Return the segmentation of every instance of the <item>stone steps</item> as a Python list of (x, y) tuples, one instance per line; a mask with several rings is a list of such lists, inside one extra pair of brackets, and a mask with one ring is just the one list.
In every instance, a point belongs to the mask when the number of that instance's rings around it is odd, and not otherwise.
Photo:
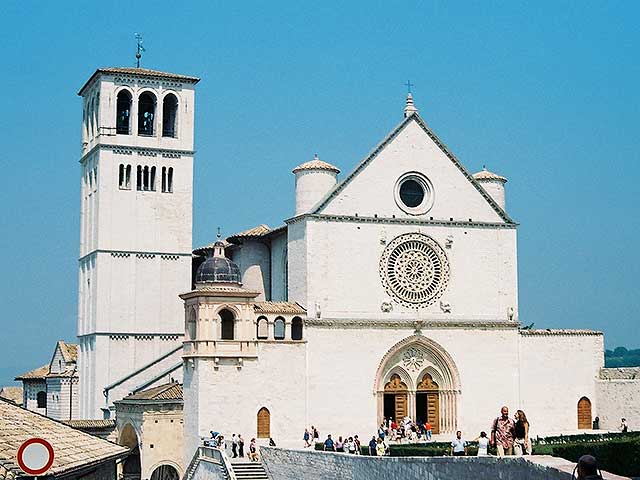
[(237, 479), (238, 480), (268, 480), (269, 478), (266, 473), (263, 466), (261, 462), (231, 462), (232, 468)]

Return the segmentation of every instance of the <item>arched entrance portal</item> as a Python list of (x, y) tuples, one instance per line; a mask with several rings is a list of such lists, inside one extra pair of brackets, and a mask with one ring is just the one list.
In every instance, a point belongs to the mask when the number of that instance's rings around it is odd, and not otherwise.
[(416, 421), (420, 423), (429, 423), (432, 427), (432, 431), (435, 435), (439, 433), (439, 388), (437, 384), (429, 373), (425, 373), (417, 386), (416, 393)]
[(118, 442), (119, 444), (130, 448), (131, 452), (122, 465), (122, 476), (123, 480), (141, 480), (141, 464), (138, 437), (134, 429), (128, 422), (123, 428)]
[(377, 421), (379, 425), (385, 418), (392, 417), (399, 420), (406, 416), (420, 422), (430, 422), (433, 433), (455, 433), (458, 423), (458, 403), (461, 392), (460, 376), (452, 357), (438, 343), (421, 335), (413, 335), (394, 345), (383, 357), (378, 368), (374, 384), (374, 393), (377, 398)]
[(400, 420), (407, 416), (407, 406), (408, 390), (407, 386), (400, 378), (398, 374), (392, 374), (390, 381), (384, 386), (384, 418), (393, 418), (399, 421)]
[(153, 472), (151, 476), (151, 480), (179, 480), (180, 477), (176, 469), (171, 465), (164, 464), (157, 467)]

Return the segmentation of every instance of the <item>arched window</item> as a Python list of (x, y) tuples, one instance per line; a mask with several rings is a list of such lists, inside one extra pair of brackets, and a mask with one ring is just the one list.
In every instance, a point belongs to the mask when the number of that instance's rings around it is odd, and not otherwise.
[(37, 404), (37, 408), (46, 408), (47, 404), (47, 399), (46, 392), (44, 391), (39, 391), (36, 396)]
[(163, 124), (162, 137), (177, 137), (177, 121), (178, 99), (174, 94), (170, 93), (164, 97), (163, 104)]
[(116, 127), (116, 134), (124, 134), (128, 135), (130, 132), (130, 113), (132, 96), (127, 90), (123, 90), (118, 93), (117, 100)]
[(274, 339), (277, 340), (283, 340), (285, 337), (285, 322), (283, 318), (281, 317), (277, 317), (274, 322)]
[(154, 191), (156, 190), (156, 186), (155, 182), (156, 178), (156, 167), (154, 166), (152, 166), (150, 170), (150, 186), (149, 190)]
[(143, 170), (143, 190), (148, 192), (149, 188), (149, 167), (144, 165)]
[(173, 191), (173, 167), (169, 167), (168, 169), (167, 176), (167, 192), (172, 193)]
[(151, 136), (154, 134), (154, 124), (156, 104), (156, 97), (149, 92), (145, 92), (140, 95), (138, 102), (138, 135)]
[(166, 167), (162, 167), (162, 171), (161, 177), (162, 175), (161, 182), (161, 192), (166, 192), (167, 190), (167, 180), (166, 176), (167, 172), (166, 173), (167, 168)]
[(137, 170), (136, 187), (139, 191), (143, 189), (142, 176), (142, 166), (138, 165), (137, 168)]
[(131, 187), (131, 165), (127, 165), (125, 169), (125, 187), (126, 189), (130, 189)]
[(125, 184), (125, 166), (124, 164), (120, 164), (119, 167), (119, 188), (123, 189)]
[(219, 316), (221, 323), (221, 340), (234, 340), (234, 326), (235, 320), (234, 315), (230, 310), (224, 309), (219, 312)]
[(257, 319), (257, 338), (260, 339), (267, 339), (268, 337), (268, 321), (266, 317), (262, 316)]
[(303, 323), (301, 318), (299, 317), (294, 317), (292, 320), (291, 330), (291, 334), (292, 340), (302, 340), (303, 336)]
[(257, 438), (270, 438), (270, 412), (266, 407), (262, 407), (257, 414)]
[(180, 478), (179, 474), (173, 466), (164, 464), (157, 467), (153, 472), (151, 476), (151, 480), (179, 480)]
[(191, 308), (190, 310), (188, 319), (187, 324), (187, 331), (188, 339), (191, 340), (195, 340), (196, 338), (196, 330), (197, 326), (196, 319), (196, 312), (195, 308)]

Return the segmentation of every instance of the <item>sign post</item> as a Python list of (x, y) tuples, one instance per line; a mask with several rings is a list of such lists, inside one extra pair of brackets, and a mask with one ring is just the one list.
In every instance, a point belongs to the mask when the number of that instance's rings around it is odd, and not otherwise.
[(19, 448), (17, 454), (17, 460), (20, 468), (26, 473), (36, 477), (45, 473), (51, 468), (54, 460), (54, 451), (52, 445), (47, 441), (41, 438), (31, 438), (23, 443)]

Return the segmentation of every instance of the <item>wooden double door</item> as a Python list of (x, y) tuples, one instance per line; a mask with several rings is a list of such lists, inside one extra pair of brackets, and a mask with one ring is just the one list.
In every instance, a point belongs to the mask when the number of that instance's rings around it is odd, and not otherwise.
[[(409, 416), (419, 423), (429, 423), (432, 428), (432, 433), (438, 434), (440, 421), (439, 414), (440, 409), (439, 398), (439, 388), (432, 378), (429, 374), (425, 374), (418, 385), (415, 393), (409, 392), (406, 384), (402, 381), (398, 375), (394, 374), (384, 388), (384, 400), (383, 415), (385, 419), (392, 418), (399, 422), (405, 417)], [(415, 407), (415, 411), (410, 411), (409, 401), (410, 397), (416, 400), (412, 403)]]

